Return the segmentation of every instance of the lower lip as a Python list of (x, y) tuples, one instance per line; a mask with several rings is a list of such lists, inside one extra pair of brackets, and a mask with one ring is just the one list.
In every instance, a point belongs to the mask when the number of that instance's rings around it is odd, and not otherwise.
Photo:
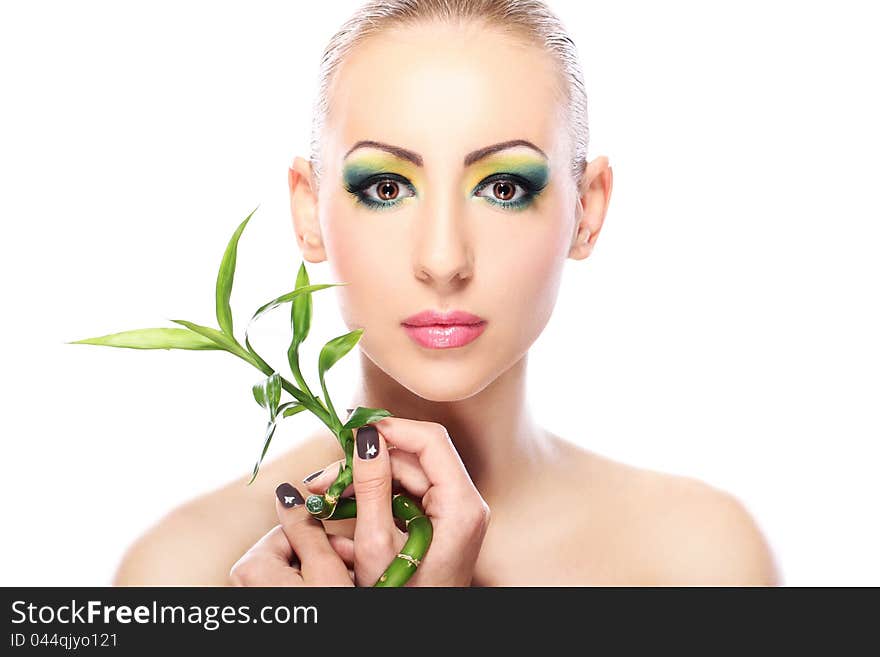
[(433, 325), (427, 326), (414, 326), (403, 324), (403, 327), (411, 338), (420, 345), (429, 348), (438, 349), (453, 348), (465, 345), (476, 339), (485, 329), (487, 321), (476, 324)]

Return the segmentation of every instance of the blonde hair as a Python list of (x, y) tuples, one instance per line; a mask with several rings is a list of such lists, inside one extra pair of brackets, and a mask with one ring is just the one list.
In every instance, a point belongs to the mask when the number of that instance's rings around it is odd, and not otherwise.
[(587, 160), (589, 133), (586, 90), (576, 47), (558, 18), (541, 0), (369, 0), (356, 11), (330, 40), (323, 53), (318, 76), (318, 89), (314, 104), (310, 146), (310, 159), (314, 172), (316, 184), (320, 184), (322, 169), (320, 159), (322, 133), (330, 106), (329, 92), (337, 69), (348, 54), (362, 41), (388, 28), (436, 20), (447, 22), (475, 21), (524, 39), (528, 43), (544, 48), (557, 61), (565, 83), (568, 121), (572, 150), (571, 173), (576, 183), (580, 183)]

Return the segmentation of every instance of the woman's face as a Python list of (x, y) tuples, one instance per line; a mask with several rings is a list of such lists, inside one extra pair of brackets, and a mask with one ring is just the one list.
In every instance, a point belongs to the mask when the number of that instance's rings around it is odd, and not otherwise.
[[(432, 401), (453, 401), (474, 395), (523, 357), (549, 320), (556, 299), (562, 270), (573, 236), (577, 190), (569, 172), (571, 152), (567, 137), (559, 75), (548, 55), (486, 28), (427, 25), (388, 32), (359, 46), (342, 64), (330, 93), (331, 107), (324, 132), (318, 214), (323, 243), (335, 280), (350, 283), (336, 289), (347, 327), (365, 329), (359, 345), (374, 364), (416, 395)], [(469, 329), (423, 329), (424, 337), (435, 340), (435, 347), (423, 346), (403, 325), (404, 319), (426, 310), (462, 310), (486, 320), (481, 335), (463, 345), (453, 346)], [(517, 145), (490, 152), (482, 149), (517, 140)], [(393, 152), (361, 142), (377, 142), (400, 150)]]

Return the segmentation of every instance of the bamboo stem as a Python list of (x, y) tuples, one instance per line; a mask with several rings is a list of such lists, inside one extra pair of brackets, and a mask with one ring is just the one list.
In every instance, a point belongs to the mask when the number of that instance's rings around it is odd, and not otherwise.
[[(392, 497), (392, 509), (394, 517), (404, 520), (408, 537), (403, 547), (376, 582), (373, 587), (402, 587), (415, 573), (430, 545), (433, 535), (432, 523), (415, 502), (399, 492)], [(332, 498), (329, 502), (325, 501), (330, 489), (325, 495), (311, 495), (306, 501), (306, 507), (314, 516), (323, 519), (335, 520), (355, 518), (357, 513), (355, 498)], [(332, 507), (328, 514), (327, 507)]]

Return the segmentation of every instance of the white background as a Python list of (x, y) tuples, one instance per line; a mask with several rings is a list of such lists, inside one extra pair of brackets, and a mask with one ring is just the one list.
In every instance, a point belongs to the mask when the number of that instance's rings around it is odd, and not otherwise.
[[(579, 46), (590, 97), (591, 157), (608, 154), (616, 176), (611, 205), (596, 251), (585, 261), (568, 261), (558, 307), (530, 357), (533, 408), (550, 429), (608, 456), (638, 465), (694, 476), (738, 495), (770, 538), (787, 585), (880, 584), (880, 530), (877, 522), (880, 382), (878, 139), (877, 40), (867, 3), (683, 3), (581, 2), (551, 1)], [(241, 241), (233, 307), (238, 328), (261, 303), (292, 288), (300, 259), (289, 215), (285, 170), (295, 154), (305, 155), (318, 60), (326, 41), (360, 2), (153, 2), (4, 2), (0, 11), (0, 215), (2, 219), (2, 498), (4, 534), (0, 585), (107, 584), (126, 545), (172, 507), (250, 470), (261, 439), (264, 416), (249, 394), (260, 373), (223, 352), (139, 351), (64, 344), (70, 340), (186, 319), (215, 326), (213, 287), (224, 245), (241, 218), (261, 204)], [(332, 292), (315, 295), (315, 337), (302, 359), (313, 377), (319, 344), (345, 331)], [(287, 306), (255, 329), (254, 342), (271, 363), (285, 363)], [(278, 429), (269, 456), (285, 450), (316, 425), (303, 413)], [(335, 398), (348, 399), (352, 355), (327, 376)], [(313, 282), (332, 282), (323, 264), (308, 266)]]

